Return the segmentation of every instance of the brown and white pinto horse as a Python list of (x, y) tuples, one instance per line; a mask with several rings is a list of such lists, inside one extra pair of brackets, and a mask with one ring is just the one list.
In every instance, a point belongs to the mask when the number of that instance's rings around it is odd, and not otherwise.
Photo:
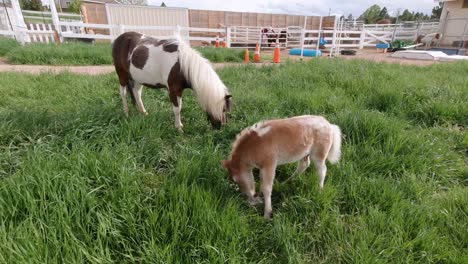
[(120, 83), (120, 93), (125, 113), (128, 117), (127, 91), (129, 92), (140, 113), (147, 114), (141, 98), (143, 85), (150, 88), (167, 88), (173, 107), (176, 129), (183, 130), (180, 114), (182, 105), (182, 93), (185, 88), (193, 88), (199, 103), (208, 116), (213, 128), (219, 129), (227, 121), (226, 114), (230, 109), (232, 97), (227, 88), (213, 69), (209, 62), (196, 51), (189, 47), (178, 35), (174, 38), (166, 39), (157, 39), (134, 32), (127, 32), (122, 34), (114, 41), (112, 53), (114, 64)]
[(262, 202), (256, 194), (254, 178), (252, 171), (254, 167), (260, 169), (261, 179), (261, 190), (263, 194), (265, 203), (264, 212), (264, 217), (269, 219), (272, 212), (271, 195), (276, 166), (293, 162), (298, 162), (297, 169), (288, 180), (301, 173), (309, 167), (311, 158), (320, 178), (320, 188), (323, 188), (327, 169), (325, 162), (327, 160), (334, 164), (340, 159), (341, 147), (341, 132), (339, 127), (328, 122), (324, 117), (308, 115), (283, 119), (263, 121), (243, 130), (237, 137), (233, 145), (230, 159), (222, 161), (222, 166), (227, 169), (230, 177), (239, 187), (242, 192), (247, 195), (249, 203), (253, 205)]
[(438, 45), (439, 42), (442, 37), (442, 34), (435, 32), (437, 33), (432, 33), (425, 35), (419, 35), (416, 40), (417, 45), (418, 44), (423, 43), (425, 44), (425, 48), (428, 49), (434, 44), (434, 45)]

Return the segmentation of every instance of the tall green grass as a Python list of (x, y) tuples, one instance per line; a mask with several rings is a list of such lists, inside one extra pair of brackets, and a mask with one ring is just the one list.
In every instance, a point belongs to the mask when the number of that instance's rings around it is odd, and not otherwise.
[(0, 37), (0, 56), (3, 56), (13, 49), (19, 46), (19, 44), (14, 38)]
[[(466, 63), (415, 67), (371, 63), (362, 61), (320, 60), (305, 63), (283, 64), (277, 67), (240, 67), (223, 69), (218, 73), (233, 93), (235, 104), (228, 126), (213, 132), (190, 90), (185, 92), (182, 116), (185, 134), (179, 134), (173, 126), (173, 115), (167, 94), (161, 90), (147, 90), (142, 98), (150, 115), (143, 117), (132, 107), (130, 119), (123, 118), (116, 74), (100, 76), (0, 74), (0, 149), (0, 263), (48, 262), (241, 263), (465, 263), (467, 259), (468, 213), (467, 170), (468, 137), (466, 132), (468, 99)], [(274, 219), (266, 222), (262, 216), (262, 207), (250, 208), (220, 166), (220, 160), (227, 156), (236, 134), (245, 127), (263, 119), (286, 117), (301, 114), (320, 114), (341, 127), (344, 135), (343, 157), (339, 165), (330, 165), (323, 192), (319, 190), (317, 176), (312, 168), (288, 184), (281, 183), (296, 169), (294, 164), (278, 167), (273, 194)]]
[(33, 43), (10, 50), (6, 55), (7, 60), (11, 63), (16, 64), (51, 65), (97, 65), (112, 64), (111, 46), (107, 43), (102, 43), (90, 44), (75, 42), (66, 42), (59, 45), (42, 43)]
[[(204, 57), (210, 61), (213, 62), (242, 62), (244, 61), (245, 51), (244, 49), (231, 49), (225, 48), (203, 47), (196, 47), (196, 51), (197, 49), (202, 55)], [(253, 54), (252, 50), (249, 54), (250, 61), (251, 60), (253, 60)]]
[[(0, 40), (0, 56), (5, 55), (7, 59), (10, 63), (17, 64), (48, 65), (101, 65), (112, 64), (111, 45), (107, 43), (101, 43), (91, 44), (75, 42), (67, 42), (59, 45), (40, 43), (34, 43), (23, 46), (19, 46), (14, 40), (6, 40)], [(229, 49), (225, 48), (197, 47), (196, 49), (206, 58), (212, 62), (243, 62), (244, 58), (244, 50)], [(252, 51), (249, 57), (253, 58)]]

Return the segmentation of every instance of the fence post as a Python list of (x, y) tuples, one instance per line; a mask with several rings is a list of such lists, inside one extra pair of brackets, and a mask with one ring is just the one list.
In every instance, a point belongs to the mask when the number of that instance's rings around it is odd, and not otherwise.
[(318, 56), (318, 51), (320, 48), (321, 35), (322, 29), (323, 16), (320, 16), (320, 21), (317, 35), (316, 52), (316, 56)]
[(365, 28), (363, 27), (361, 32), (359, 44), (359, 49), (363, 49), (364, 47), (365, 38), (366, 32)]
[(418, 21), (416, 35), (414, 39), (416, 40), (420, 34), (421, 28), (421, 22)]
[(23, 46), (26, 42), (27, 43), (31, 42), (31, 40), (27, 32), (26, 33), (27, 28), (26, 24), (25, 24), (21, 9), (18, 0), (11, 0), (11, 3), (16, 19), (15, 18), (16, 24), (12, 26), (17, 39)]
[(302, 61), (303, 58), (303, 54), (305, 42), (305, 29), (303, 28), (301, 28), (301, 54), (300, 57)]
[(230, 27), (226, 27), (226, 37), (225, 35), (226, 40), (225, 38), (226, 47), (229, 48), (231, 47), (231, 29)]
[(59, 18), (55, 4), (55, 2), (54, 0), (50, 0), (49, 2), (50, 4), (50, 8), (51, 12), (52, 20), (54, 27), (58, 34), (60, 39), (60, 42), (63, 42), (63, 38), (61, 32), (61, 27), (59, 24)]
[(334, 23), (333, 33), (332, 38), (332, 46), (330, 52), (330, 56), (332, 56), (335, 48), (336, 39), (337, 27), (338, 25), (337, 20), (337, 16), (335, 16)]

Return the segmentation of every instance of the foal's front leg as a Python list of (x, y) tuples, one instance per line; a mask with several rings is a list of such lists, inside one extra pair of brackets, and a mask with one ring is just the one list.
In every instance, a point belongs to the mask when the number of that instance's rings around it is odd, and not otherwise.
[(255, 182), (253, 172), (254, 171), (250, 170), (247, 176), (249, 186), (248, 187), (248, 191), (247, 195), (248, 197), (248, 201), (251, 206), (254, 206), (258, 204), (262, 203), (262, 201), (260, 197), (256, 194), (255, 186)]
[(264, 210), (264, 218), (269, 219), (271, 218), (272, 211), (271, 198), (272, 188), (275, 175), (276, 164), (272, 164), (265, 167), (261, 169), (261, 189), (263, 193), (265, 205)]

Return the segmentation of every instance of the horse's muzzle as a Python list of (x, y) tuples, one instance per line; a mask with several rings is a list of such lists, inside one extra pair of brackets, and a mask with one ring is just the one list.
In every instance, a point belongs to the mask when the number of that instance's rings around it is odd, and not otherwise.
[(225, 121), (226, 119), (224, 114), (222, 120), (220, 120), (214, 117), (209, 113), (207, 113), (207, 117), (211, 124), (213, 129), (219, 130), (221, 128), (222, 124), (225, 124)]

